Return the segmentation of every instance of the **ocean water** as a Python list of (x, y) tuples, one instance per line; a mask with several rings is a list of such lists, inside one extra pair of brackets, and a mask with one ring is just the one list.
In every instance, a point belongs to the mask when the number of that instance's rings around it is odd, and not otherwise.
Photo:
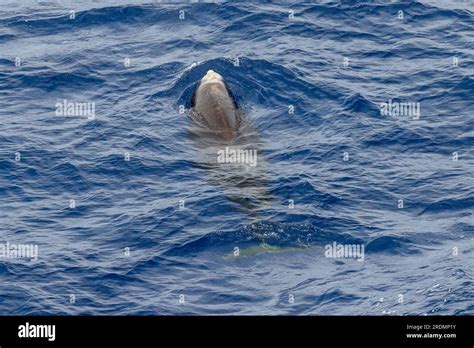
[[(267, 314), (284, 315), (465, 315), (474, 313), (474, 215), (474, 3), (469, 1), (339, 1), (308, 3), (170, 3), (127, 1), (0, 1), (0, 252), (0, 313), (4, 315), (34, 314), (101, 315)], [(249, 169), (209, 165), (206, 144), (190, 135), (189, 100), (198, 82), (210, 68), (224, 76), (244, 114), (261, 140), (257, 165)], [(37, 259), (13, 257), (5, 251), (7, 243), (37, 246)], [(59, 110), (63, 103), (89, 103), (91, 113)], [(360, 255), (327, 253), (333, 246), (359, 247)]]

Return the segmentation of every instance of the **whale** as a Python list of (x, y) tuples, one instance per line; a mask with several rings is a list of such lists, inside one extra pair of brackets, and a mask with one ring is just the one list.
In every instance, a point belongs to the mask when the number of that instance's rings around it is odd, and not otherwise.
[(234, 139), (242, 123), (242, 115), (232, 92), (222, 76), (213, 70), (208, 70), (206, 74), (200, 81), (191, 98), (191, 116), (198, 124), (208, 130), (217, 137), (226, 140), (230, 140)]
[[(249, 229), (257, 244), (241, 250), (239, 256), (250, 257), (263, 253), (289, 252), (299, 250), (293, 247), (288, 248), (268, 245), (265, 241), (266, 237), (266, 232), (264, 228), (259, 228), (264, 213), (270, 209), (275, 198), (269, 187), (270, 178), (265, 157), (260, 153), (265, 143), (257, 130), (238, 104), (232, 91), (222, 75), (212, 70), (208, 70), (206, 74), (199, 80), (191, 97), (189, 113), (190, 119), (188, 134), (197, 150), (191, 162), (193, 166), (200, 170), (205, 169), (207, 182), (218, 189), (233, 203), (233, 210), (243, 213), (248, 217), (251, 224), (255, 224), (256, 228)], [(248, 162), (230, 161), (219, 162), (220, 154), (247, 151), (257, 154), (253, 161)], [(236, 257), (231, 255), (223, 255), (224, 259)]]
[[(195, 146), (196, 152), (192, 162), (197, 168), (206, 170), (207, 176), (207, 181), (212, 185), (221, 189), (223, 194), (231, 201), (236, 204), (235, 209), (241, 211), (257, 222), (260, 218), (260, 212), (264, 210), (272, 200), (267, 184), (269, 180), (265, 158), (261, 155), (261, 150), (264, 145), (259, 133), (244, 113), (238, 104), (232, 91), (222, 75), (213, 70), (208, 70), (206, 74), (199, 80), (191, 97), (189, 113), (190, 120), (188, 134)], [(239, 153), (245, 153), (245, 156), (238, 156)]]

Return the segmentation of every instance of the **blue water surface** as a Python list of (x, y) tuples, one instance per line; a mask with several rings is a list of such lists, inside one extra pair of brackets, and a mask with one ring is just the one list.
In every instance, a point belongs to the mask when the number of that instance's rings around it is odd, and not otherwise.
[[(474, 3), (465, 1), (373, 1), (339, 1), (308, 3), (168, 3), (129, 1), (1, 1), (0, 14), (0, 243), (38, 244), (38, 260), (0, 258), (0, 314), (134, 315), (233, 314), (401, 315), (473, 314), (474, 208)], [(216, 176), (212, 168), (201, 163), (201, 149), (189, 135), (189, 100), (197, 83), (210, 68), (224, 76), (244, 113), (262, 139), (259, 191), (249, 191), (230, 176)], [(56, 104), (64, 101), (95, 103), (95, 118), (58, 114)], [(364, 245), (365, 259), (325, 257), (326, 245)], [(420, 116), (382, 114), (381, 103), (420, 103)]]

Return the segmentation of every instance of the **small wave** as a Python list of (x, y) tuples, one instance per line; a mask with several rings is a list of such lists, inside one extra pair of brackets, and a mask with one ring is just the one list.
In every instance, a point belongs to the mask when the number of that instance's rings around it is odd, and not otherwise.
[(400, 254), (410, 254), (419, 253), (420, 251), (414, 246), (413, 242), (406, 238), (399, 237), (393, 236), (382, 236), (374, 239), (369, 242), (364, 250), (368, 253), (386, 253), (399, 255)]
[(355, 112), (362, 113), (367, 116), (374, 117), (380, 117), (380, 112), (379, 108), (370, 101), (360, 94), (356, 93), (347, 98), (344, 102), (343, 106), (345, 111)]

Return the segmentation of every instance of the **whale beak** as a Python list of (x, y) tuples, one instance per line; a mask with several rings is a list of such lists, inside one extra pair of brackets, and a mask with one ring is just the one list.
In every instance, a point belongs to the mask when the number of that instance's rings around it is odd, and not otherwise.
[(202, 81), (219, 81), (223, 80), (222, 76), (218, 73), (212, 70), (208, 70), (206, 74), (202, 79)]

